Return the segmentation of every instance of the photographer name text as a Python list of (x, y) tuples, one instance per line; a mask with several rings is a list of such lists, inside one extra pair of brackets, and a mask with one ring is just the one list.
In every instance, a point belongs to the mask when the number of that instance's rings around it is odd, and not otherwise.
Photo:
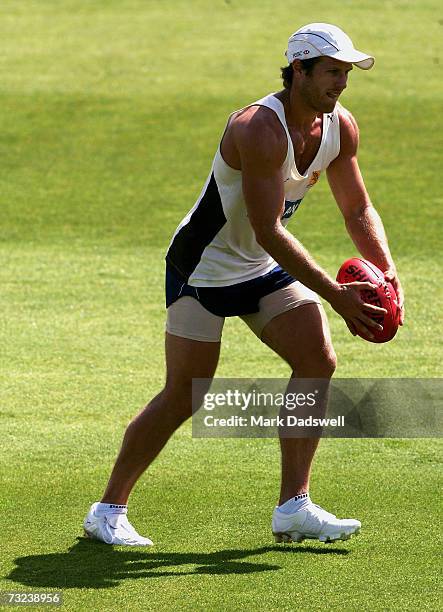
[(344, 416), (339, 416), (336, 418), (315, 418), (311, 416), (304, 418), (298, 418), (294, 415), (288, 415), (284, 417), (273, 417), (271, 418), (258, 415), (243, 416), (233, 415), (227, 418), (219, 418), (212, 415), (206, 415), (203, 420), (205, 427), (223, 427), (227, 428), (248, 427), (259, 427), (263, 428), (278, 427), (298, 427), (302, 428), (307, 427), (344, 427)]

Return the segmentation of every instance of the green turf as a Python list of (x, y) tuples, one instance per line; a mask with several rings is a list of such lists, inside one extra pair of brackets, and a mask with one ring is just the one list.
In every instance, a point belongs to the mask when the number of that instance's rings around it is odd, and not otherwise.
[[(310, 21), (332, 21), (350, 33), (359, 47), (376, 55), (376, 68), (368, 73), (354, 70), (342, 101), (355, 114), (361, 129), (360, 163), (372, 198), (383, 217), (407, 295), (407, 325), (389, 345), (376, 346), (351, 337), (339, 317), (327, 309), (339, 361), (337, 377), (441, 377), (441, 199), (439, 167), (442, 146), (441, 23), (438, 1), (318, 2), (299, 13), (286, 2), (257, 0), (176, 0), (172, 3), (136, 0), (5, 1), (1, 2), (0, 191), (2, 218), (0, 225), (1, 390), (0, 505), (3, 520), (0, 589), (63, 590), (67, 610), (386, 610), (439, 609), (438, 570), (439, 505), (436, 493), (441, 477), (441, 444), (435, 440), (324, 440), (318, 453), (312, 482), (314, 500), (335, 512), (358, 516), (364, 525), (360, 538), (328, 547), (315, 543), (289, 547), (273, 546), (269, 522), (278, 491), (279, 451), (275, 440), (192, 440), (189, 424), (180, 430), (134, 491), (130, 516), (138, 529), (155, 539), (155, 550), (118, 550), (77, 539), (87, 506), (101, 495), (128, 419), (163, 385), (163, 257), (173, 230), (198, 195), (228, 113), (278, 87), (285, 40), (294, 29)], [(331, 275), (354, 250), (323, 178), (305, 201), (289, 226)], [(288, 376), (288, 368), (250, 334), (240, 320), (227, 321), (219, 376)]]

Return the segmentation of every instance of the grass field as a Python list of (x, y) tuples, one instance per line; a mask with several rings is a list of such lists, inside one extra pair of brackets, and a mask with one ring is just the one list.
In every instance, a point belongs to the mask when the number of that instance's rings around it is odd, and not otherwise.
[[(153, 551), (115, 549), (79, 539), (83, 517), (90, 503), (100, 497), (129, 418), (161, 387), (163, 380), (163, 259), (172, 231), (198, 195), (229, 112), (279, 88), (279, 70), (287, 37), (304, 22), (329, 21), (342, 26), (362, 49), (376, 55), (376, 68), (368, 73), (354, 70), (342, 101), (358, 119), (361, 132), (360, 162), (369, 191), (383, 218), (407, 296), (407, 323), (392, 343), (379, 347), (351, 337), (340, 318), (328, 309), (340, 377), (441, 377), (441, 219), (442, 81), (441, 8), (437, 0), (358, 3), (320, 1), (299, 13), (280, 0), (204, 1), (81, 0), (4, 0), (1, 4), (0, 198), (1, 306), (0, 502), (2, 525), (0, 590), (62, 590), (66, 610), (441, 610), (439, 539), (441, 467), (441, 443), (437, 440), (323, 440), (312, 480), (312, 498), (336, 514), (357, 516), (364, 523), (360, 538), (328, 547), (317, 543), (280, 547), (272, 543), (269, 519), (278, 494), (279, 454), (275, 440), (192, 440), (189, 423), (179, 431), (133, 492), (130, 511), (133, 524), (156, 542)], [(354, 251), (324, 179), (310, 194), (289, 226), (331, 275)], [(247, 332), (241, 320), (227, 321), (218, 376), (289, 376), (288, 368)]]

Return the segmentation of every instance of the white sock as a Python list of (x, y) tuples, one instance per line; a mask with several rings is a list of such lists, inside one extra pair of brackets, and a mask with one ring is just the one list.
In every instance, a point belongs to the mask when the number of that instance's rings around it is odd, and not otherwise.
[(292, 514), (296, 512), (305, 508), (311, 501), (308, 493), (302, 493), (288, 500), (280, 506), (277, 507), (279, 511), (285, 514)]
[(96, 515), (101, 516), (108, 514), (127, 514), (127, 505), (117, 504), (113, 504), (103, 503), (99, 502), (96, 507), (95, 512)]

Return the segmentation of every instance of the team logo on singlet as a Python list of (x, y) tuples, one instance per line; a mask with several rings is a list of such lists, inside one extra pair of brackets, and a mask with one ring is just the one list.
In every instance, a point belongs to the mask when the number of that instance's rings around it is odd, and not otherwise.
[(299, 206), (302, 201), (302, 199), (298, 199), (300, 200), (293, 201), (285, 200), (285, 210), (282, 216), (281, 215), (281, 219), (287, 219), (289, 218), (295, 213)]
[(308, 185), (308, 187), (311, 187), (316, 184), (316, 183), (319, 179), (321, 171), (314, 171), (311, 176)]

